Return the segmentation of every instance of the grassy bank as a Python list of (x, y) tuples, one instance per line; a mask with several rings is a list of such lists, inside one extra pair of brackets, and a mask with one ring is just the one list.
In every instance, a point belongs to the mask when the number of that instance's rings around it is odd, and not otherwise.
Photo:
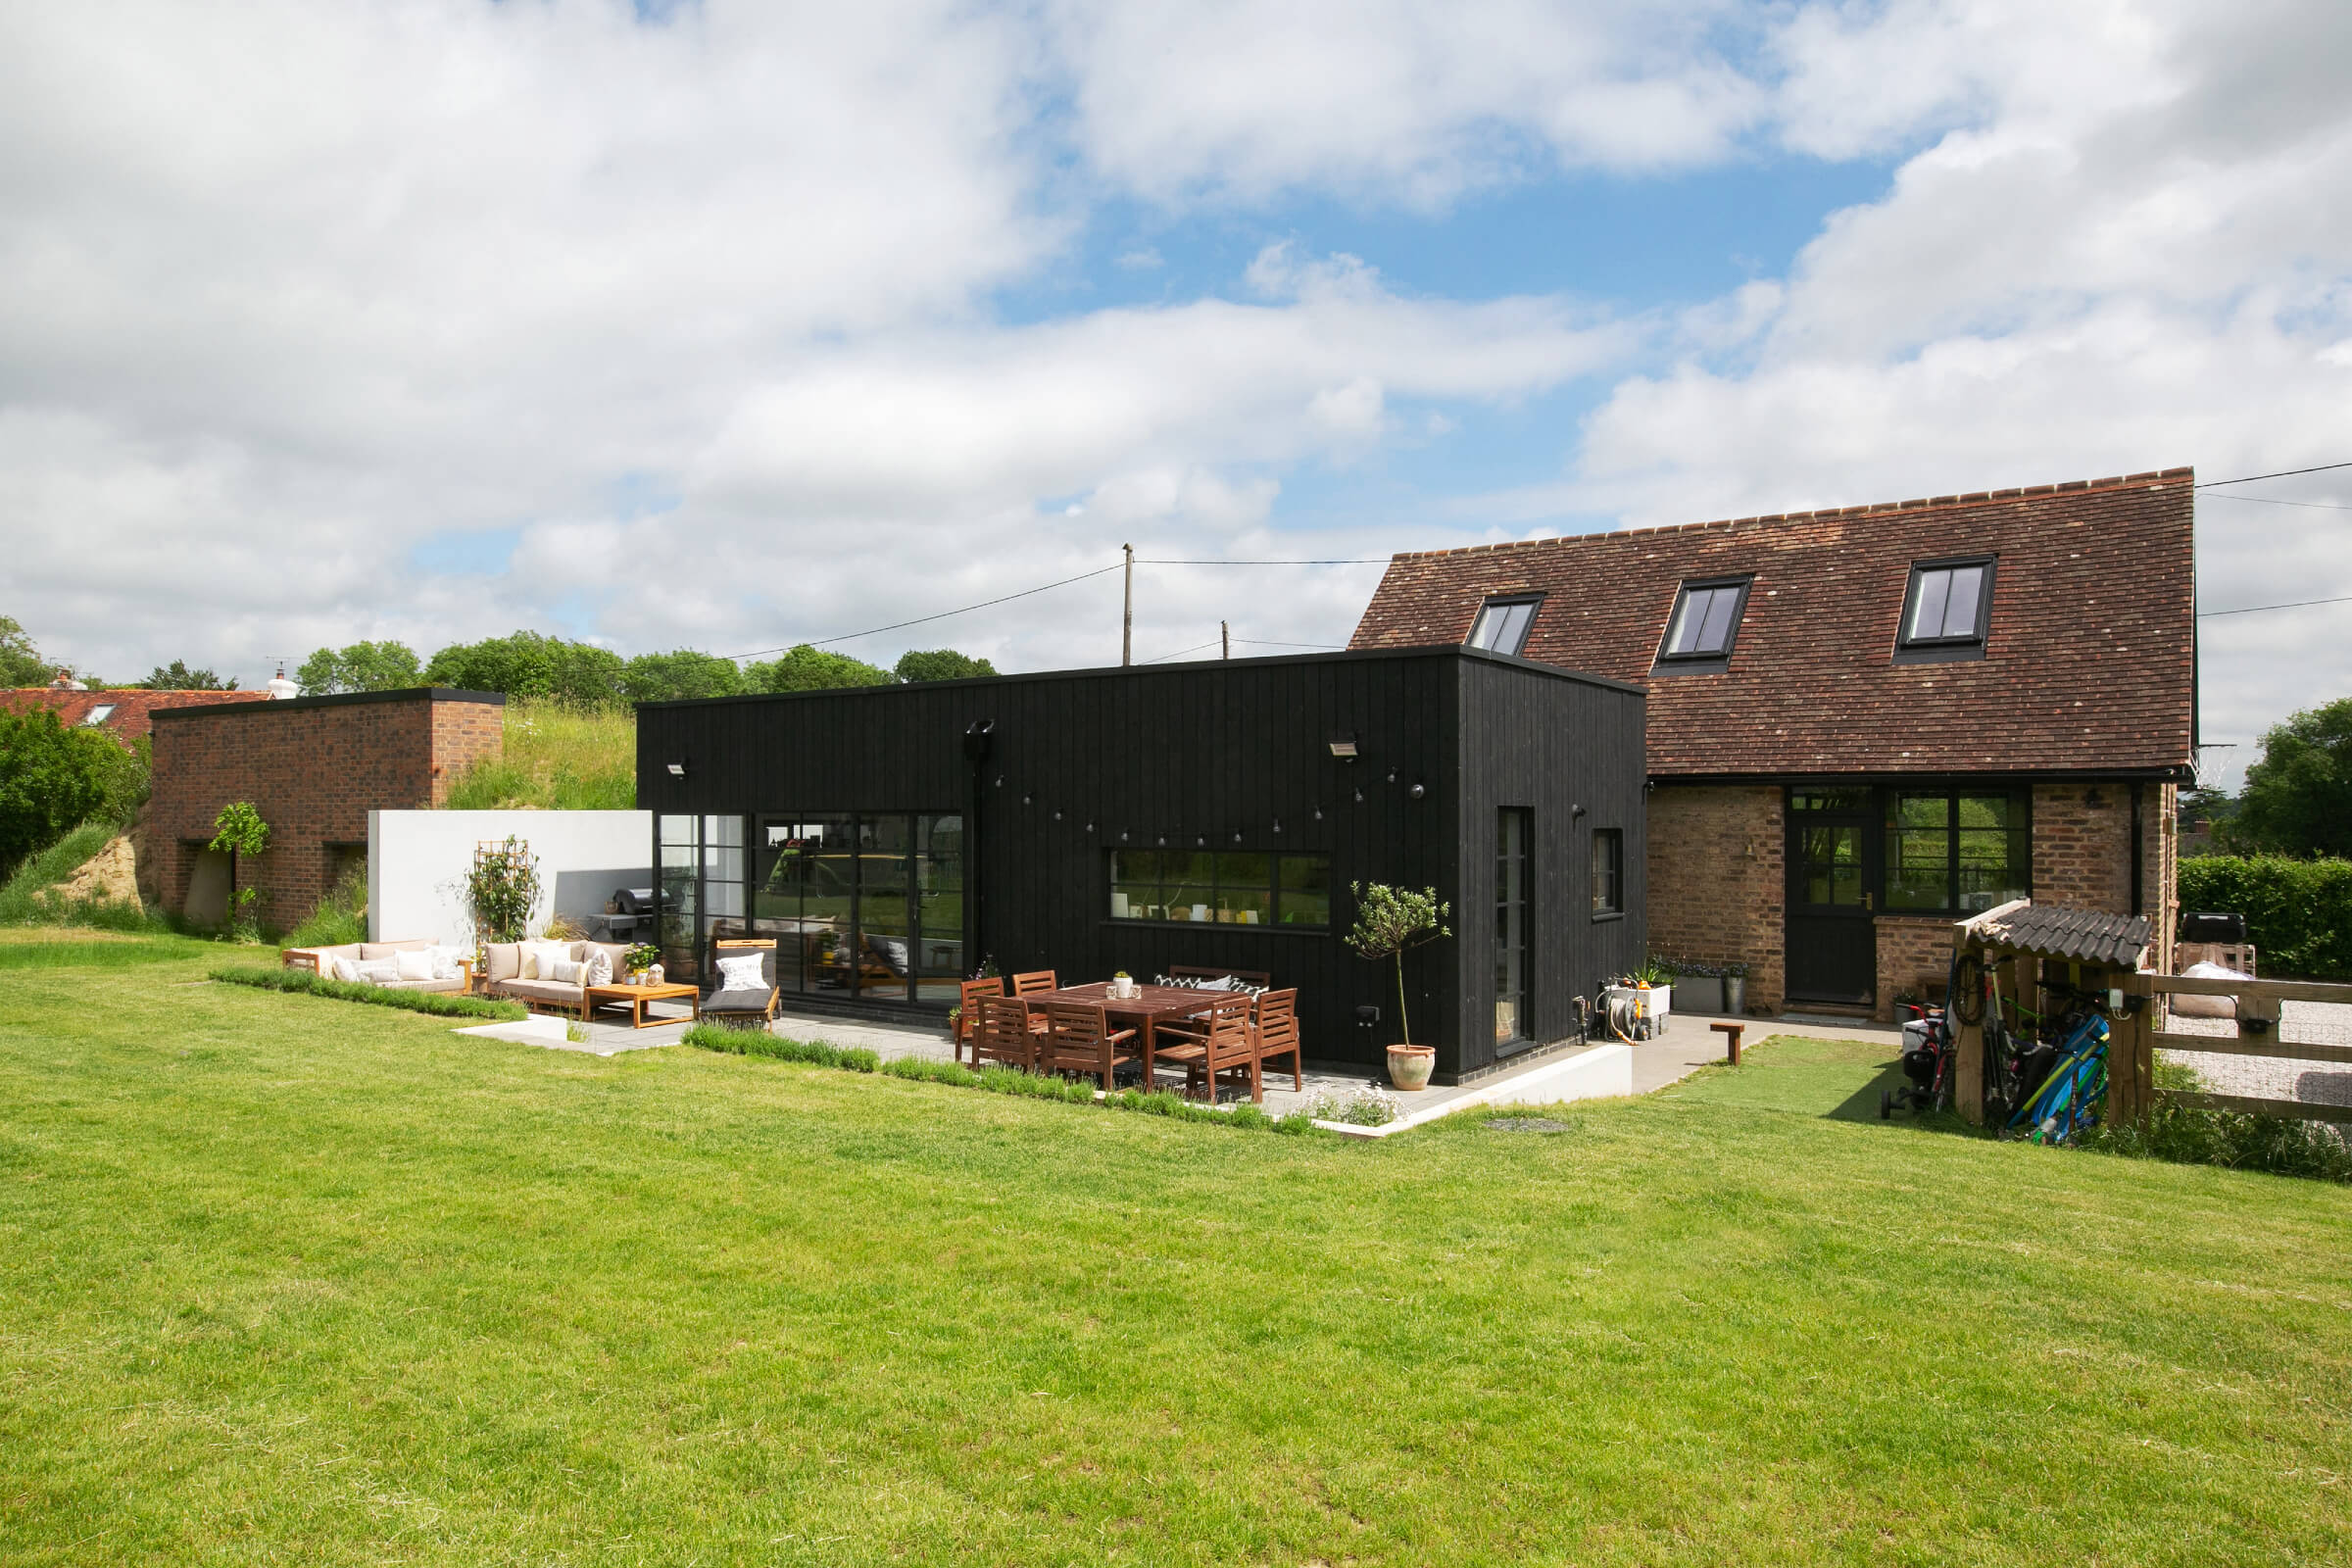
[(513, 698), (504, 709), (503, 757), (474, 765), (453, 783), (448, 805), (455, 809), (532, 808), (555, 809), (630, 809), (635, 804), (635, 718), (629, 710), (586, 710), (546, 699)]
[(18, 970), (0, 1017), (0, 1536), (11, 1561), (749, 1563), (2329, 1562), (2352, 1556), (2352, 1192), (2316, 1184), (1999, 1144), (1876, 1119), (1871, 1048), (1767, 1045), (1743, 1067), (1645, 1100), (1455, 1119), (1384, 1144), (1271, 1137), (832, 1068), (684, 1049), (597, 1057), (470, 1039), (411, 1014), (204, 983), (204, 958)]

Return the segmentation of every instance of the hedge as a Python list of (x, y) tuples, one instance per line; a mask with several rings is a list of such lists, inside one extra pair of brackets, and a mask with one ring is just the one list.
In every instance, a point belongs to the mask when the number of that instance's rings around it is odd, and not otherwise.
[(251, 967), (224, 967), (212, 970), (209, 977), (215, 981), (372, 1004), (440, 1016), (473, 1018), (494, 1021), (518, 1021), (528, 1016), (527, 1009), (517, 1004), (458, 994), (402, 990), (326, 978), (307, 969), (266, 969)]
[(2248, 940), (2257, 947), (2259, 971), (2266, 977), (2352, 982), (2352, 859), (2299, 859), (2278, 856), (2187, 858), (2179, 862), (2178, 895), (2181, 910), (2237, 912), (2246, 917)]

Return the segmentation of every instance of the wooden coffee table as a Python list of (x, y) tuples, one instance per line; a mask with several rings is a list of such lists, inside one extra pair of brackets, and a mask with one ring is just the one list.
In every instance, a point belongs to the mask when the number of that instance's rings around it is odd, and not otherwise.
[(584, 993), (583, 1016), (601, 1007), (627, 1004), (632, 1014), (632, 1027), (638, 1029), (690, 1020), (674, 1018), (647, 1018), (644, 1009), (647, 1003), (660, 1000), (684, 1000), (691, 1003), (699, 997), (699, 988), (693, 984), (665, 983), (637, 985), (621, 984), (587, 987)]

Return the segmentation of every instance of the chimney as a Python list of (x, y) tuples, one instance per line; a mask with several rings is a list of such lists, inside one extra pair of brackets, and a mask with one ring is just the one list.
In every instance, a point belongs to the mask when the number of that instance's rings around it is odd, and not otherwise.
[(72, 669), (68, 667), (60, 667), (51, 683), (51, 690), (78, 691), (87, 689), (86, 685), (74, 677)]
[(271, 700), (284, 700), (296, 698), (301, 695), (300, 687), (286, 677), (281, 662), (274, 676), (267, 685)]

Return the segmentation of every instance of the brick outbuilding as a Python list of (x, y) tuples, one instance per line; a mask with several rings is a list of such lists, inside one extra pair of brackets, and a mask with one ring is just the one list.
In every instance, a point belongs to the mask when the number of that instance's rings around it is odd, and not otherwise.
[(238, 882), (262, 889), (261, 919), (279, 929), (304, 919), (344, 869), (366, 854), (368, 810), (442, 808), (455, 778), (472, 762), (502, 754), (503, 694), (430, 688), (210, 707), (161, 708), (153, 712), (153, 789), (144, 823), (146, 852), (157, 860), (154, 882), (164, 906), (201, 921), (220, 918), (228, 893), (226, 856), (207, 850), (219, 810), (234, 801), (251, 801), (272, 831), (268, 853), (239, 866)]
[(1352, 639), (1358, 649), (1466, 643), (1646, 685), (1648, 696), (1648, 928), (1651, 950), (1675, 957), (1745, 961), (1750, 1006), (1844, 1005), (1887, 1016), (1895, 994), (1939, 992), (1956, 919), (2015, 897), (2153, 916), (2160, 960), (2172, 953), (2177, 786), (2193, 779), (2196, 734), (2193, 470), (2177, 468), (2105, 479), (1396, 557)]

